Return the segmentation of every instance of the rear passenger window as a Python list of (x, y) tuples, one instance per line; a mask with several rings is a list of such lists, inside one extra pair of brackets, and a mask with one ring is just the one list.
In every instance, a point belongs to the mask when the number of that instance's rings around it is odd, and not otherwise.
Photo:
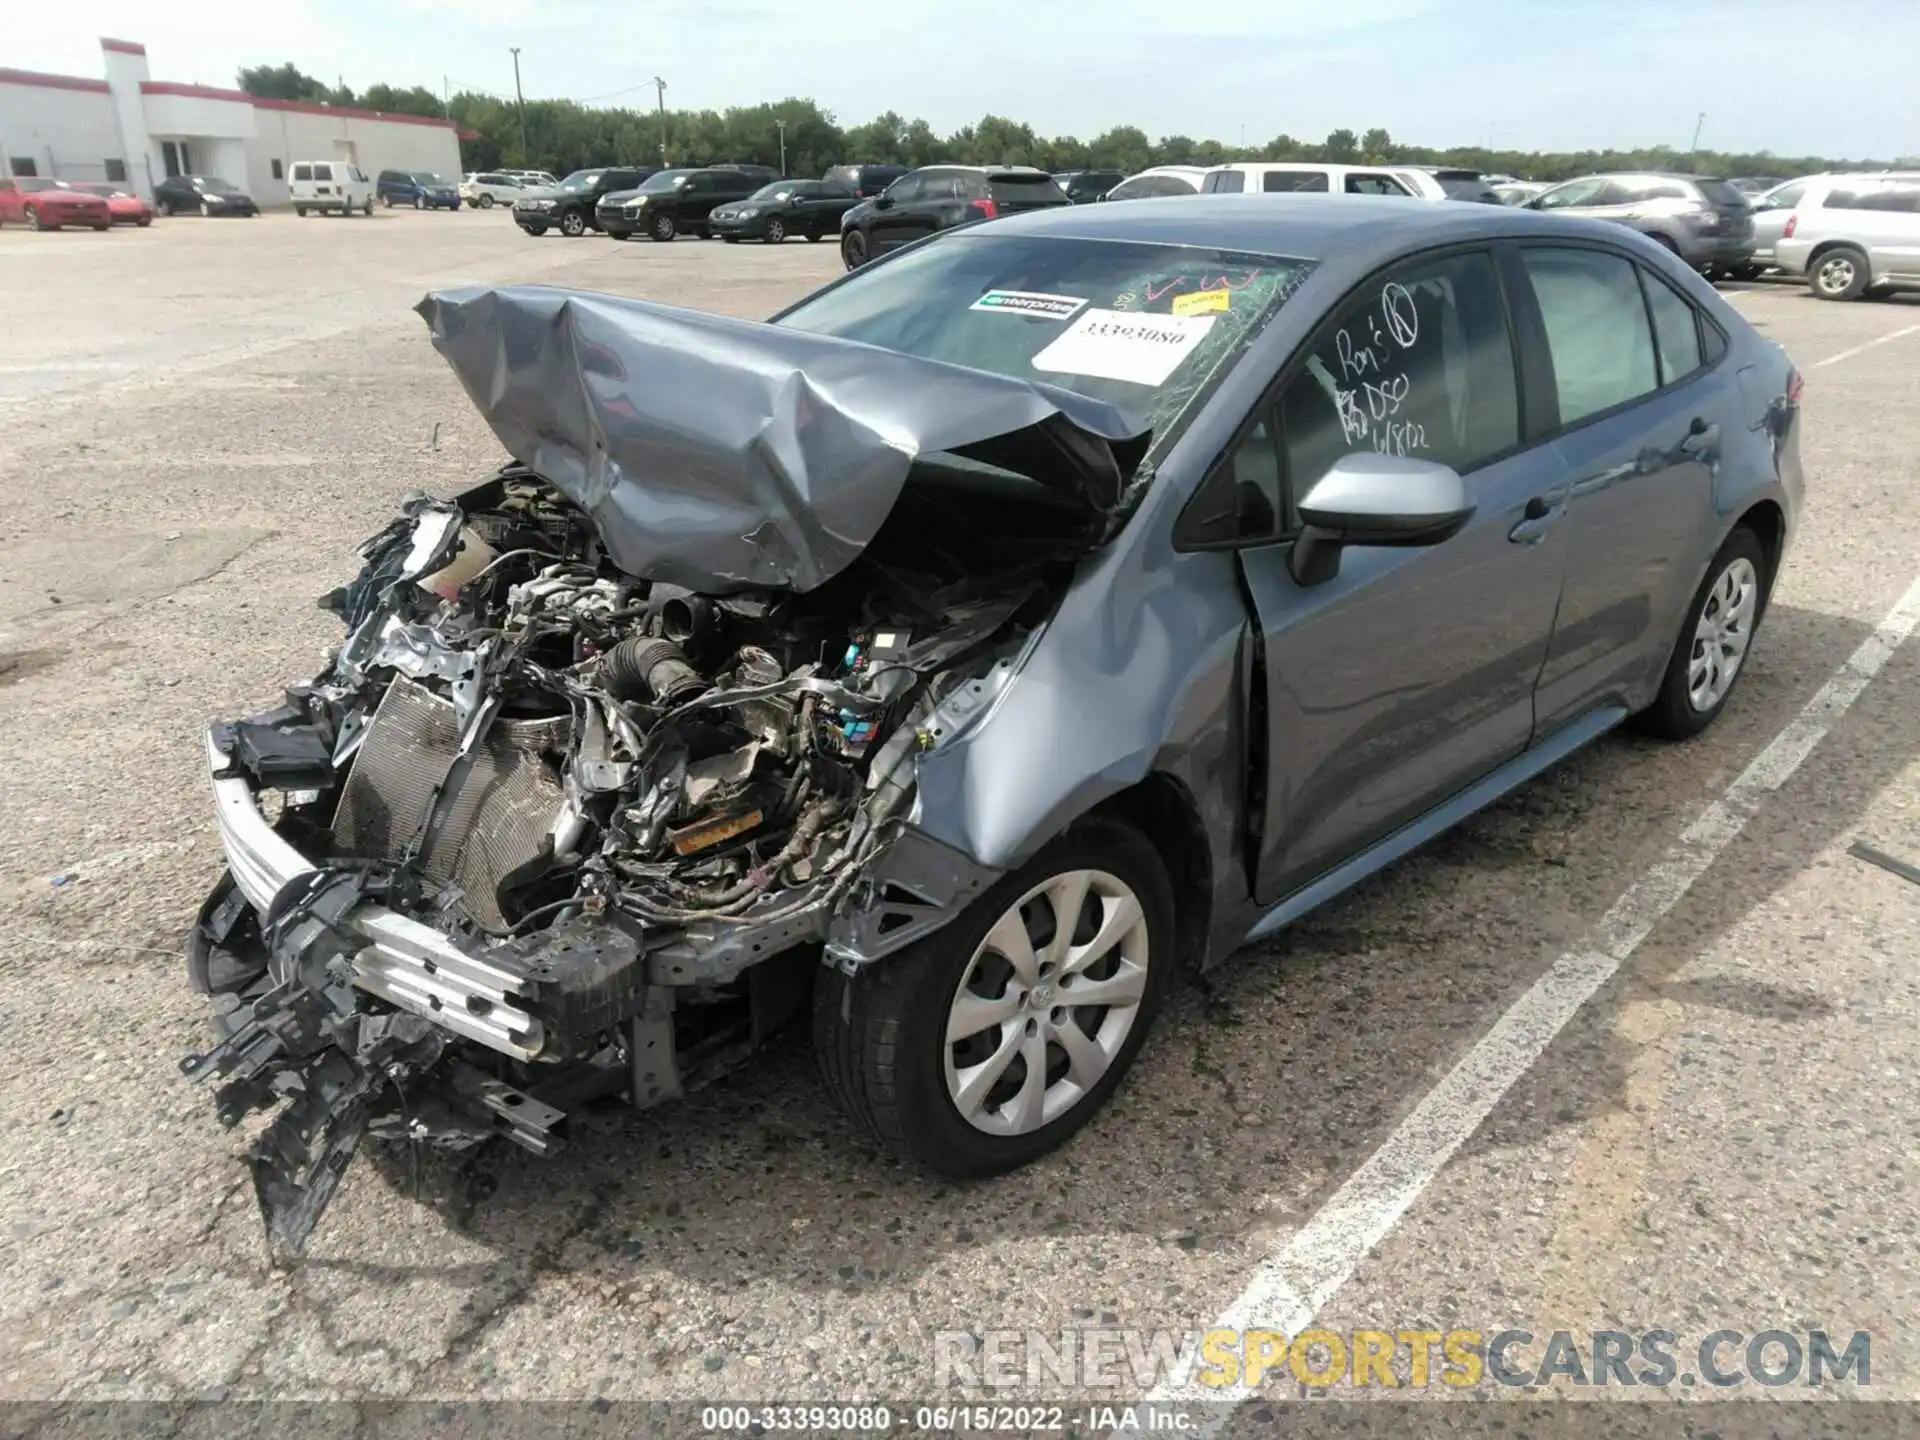
[(1288, 491), (1295, 502), (1345, 453), (1367, 451), (1432, 459), (1466, 473), (1520, 443), (1516, 371), (1502, 295), (1493, 261), (1485, 252), (1471, 252), (1411, 266), (1381, 283), (1372, 283), (1345, 307), (1334, 330), (1280, 394)]
[(1395, 181), (1387, 177), (1363, 175), (1349, 175), (1345, 181), (1345, 193), (1356, 194), (1406, 196), (1408, 192)]
[(1699, 327), (1693, 306), (1652, 273), (1642, 269), (1641, 276), (1652, 321), (1662, 385), (1671, 384), (1699, 369), (1702, 363)]
[(1659, 388), (1654, 338), (1632, 261), (1599, 250), (1528, 247), (1521, 252), (1545, 325), (1562, 425), (1569, 425)]
[(1292, 193), (1303, 192), (1324, 193), (1330, 190), (1328, 176), (1323, 172), (1269, 172), (1263, 176), (1262, 189), (1267, 192)]
[(1222, 171), (1205, 176), (1203, 188), (1208, 193), (1242, 193), (1244, 189), (1245, 175), (1238, 171)]

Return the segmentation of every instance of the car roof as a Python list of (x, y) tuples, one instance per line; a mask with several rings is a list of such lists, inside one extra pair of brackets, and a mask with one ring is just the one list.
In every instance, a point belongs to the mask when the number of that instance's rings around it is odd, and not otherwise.
[(1043, 235), (1065, 238), (1201, 246), (1248, 253), (1316, 259), (1326, 268), (1362, 273), (1402, 253), (1433, 245), (1500, 237), (1580, 236), (1619, 244), (1628, 232), (1613, 224), (1500, 206), (1416, 204), (1403, 197), (1264, 194), (1139, 199), (1115, 206), (1052, 207), (1024, 212), (992, 221), (988, 233)]

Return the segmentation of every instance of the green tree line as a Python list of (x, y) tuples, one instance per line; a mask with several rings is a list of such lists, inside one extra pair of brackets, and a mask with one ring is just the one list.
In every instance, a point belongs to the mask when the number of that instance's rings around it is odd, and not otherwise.
[(891, 110), (863, 124), (845, 127), (810, 99), (797, 98), (715, 111), (585, 105), (571, 100), (529, 100), (522, 111), (513, 100), (464, 90), (444, 99), (425, 87), (375, 84), (358, 93), (343, 85), (330, 86), (288, 64), (241, 69), (239, 86), (251, 94), (448, 118), (477, 138), (461, 140), (463, 169), (528, 168), (560, 173), (610, 163), (697, 165), (731, 161), (779, 166), (783, 131), (787, 174), (817, 175), (836, 163), (1029, 164), (1053, 171), (1105, 167), (1132, 173), (1156, 164), (1214, 165), (1243, 159), (1455, 165), (1549, 182), (1598, 171), (1656, 169), (1728, 176), (1787, 176), (1888, 164), (1882, 160), (1683, 150), (1673, 147), (1547, 152), (1468, 146), (1440, 148), (1398, 142), (1383, 128), (1335, 130), (1318, 142), (1282, 133), (1256, 147), (1241, 147), (1179, 134), (1153, 139), (1135, 126), (1117, 126), (1091, 139), (1038, 135), (1029, 124), (991, 114), (942, 136), (925, 119), (907, 119)]

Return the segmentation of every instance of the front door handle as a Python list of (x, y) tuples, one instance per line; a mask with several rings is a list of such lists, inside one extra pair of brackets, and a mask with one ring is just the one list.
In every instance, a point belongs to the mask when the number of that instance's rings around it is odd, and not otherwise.
[(1560, 508), (1560, 504), (1542, 496), (1534, 496), (1527, 501), (1523, 510), (1523, 518), (1509, 532), (1510, 541), (1517, 544), (1534, 545), (1544, 538), (1556, 513)]

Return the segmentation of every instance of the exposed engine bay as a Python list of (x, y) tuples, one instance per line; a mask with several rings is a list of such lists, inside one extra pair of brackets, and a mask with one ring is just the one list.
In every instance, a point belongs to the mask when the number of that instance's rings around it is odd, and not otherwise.
[(911, 813), (915, 756), (940, 742), (942, 706), (1018, 655), (1099, 529), (1085, 511), (1018, 476), (958, 457), (924, 456), (881, 530), (852, 564), (816, 588), (704, 594), (623, 573), (580, 507), (517, 463), (452, 502), (411, 496), (398, 519), (362, 546), (363, 571), (321, 601), (347, 628), (327, 667), (267, 713), (213, 727), (208, 743), (231, 874), (209, 899), (188, 945), (193, 980), (227, 1006), (217, 1047), (182, 1063), (189, 1075), (216, 1078), (223, 1123), (288, 1102), (251, 1150), (256, 1188), (277, 1249), (299, 1251), (364, 1132), (459, 1149), (500, 1134), (540, 1153), (559, 1143), (565, 1111), (590, 1097), (624, 1091), (640, 1107), (678, 1094), (736, 1062), (803, 1003), (830, 917), (865, 900), (858, 883)]

